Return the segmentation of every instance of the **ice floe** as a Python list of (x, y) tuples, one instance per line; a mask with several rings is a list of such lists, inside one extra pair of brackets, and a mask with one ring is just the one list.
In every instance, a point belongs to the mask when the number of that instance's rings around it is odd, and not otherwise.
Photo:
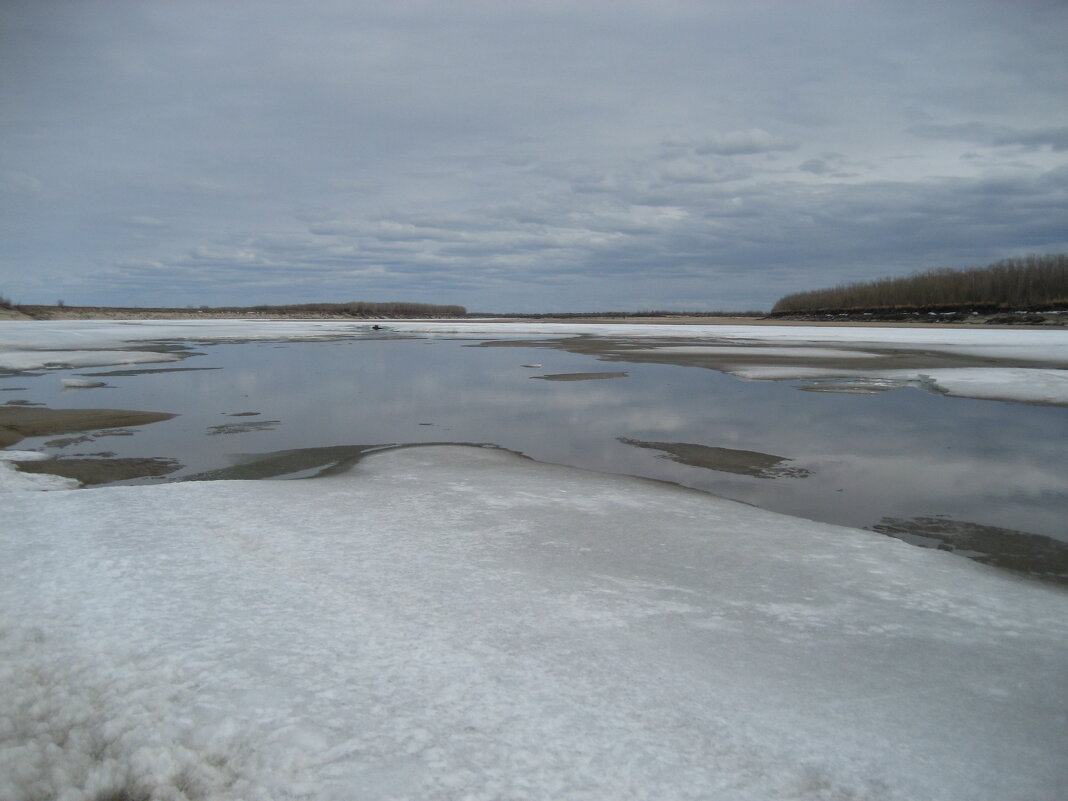
[(656, 353), (663, 354), (721, 356), (751, 356), (755, 354), (763, 358), (802, 359), (860, 359), (877, 357), (879, 354), (863, 351), (854, 350), (797, 346), (784, 348), (755, 345), (745, 346), (675, 345), (654, 348)]
[[(906, 387), (913, 387), (940, 394), (981, 399), (1068, 406), (1068, 370), (1033, 368), (939, 368), (919, 370), (880, 370), (868, 371), (784, 365), (744, 365), (724, 370), (737, 377), (755, 380), (798, 380), (843, 379), (842, 392), (863, 392), (866, 388), (873, 392)], [(807, 387), (834, 392), (834, 383), (821, 383)]]
[(90, 367), (110, 365), (151, 363), (175, 361), (182, 358), (175, 354), (115, 349), (87, 350), (39, 350), (5, 351), (0, 341), (0, 369), (12, 371), (28, 371), (42, 369)]
[(541, 464), (495, 450), (442, 446), (385, 451), (367, 457), (349, 473), (312, 481), (204, 482), (52, 493), (17, 491), (5, 496), (0, 548), (0, 797), (94, 801), (106, 797), (249, 799), (769, 799), (978, 799), (1060, 801), (1068, 784), (1068, 592), (875, 534), (790, 518), (665, 484)]
[(64, 390), (77, 390), (98, 388), (107, 386), (105, 382), (81, 378), (65, 378), (61, 380), (61, 384)]

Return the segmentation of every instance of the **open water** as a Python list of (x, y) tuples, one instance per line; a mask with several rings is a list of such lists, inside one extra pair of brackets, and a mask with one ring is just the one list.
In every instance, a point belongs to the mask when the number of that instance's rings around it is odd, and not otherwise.
[[(325, 446), (452, 442), (493, 444), (548, 462), (670, 481), (792, 515), (860, 527), (899, 527), (904, 538), (924, 542), (925, 529), (999, 530), (1037, 534), (1068, 542), (1068, 409), (937, 396), (913, 388), (866, 395), (799, 391), (797, 382), (743, 381), (707, 368), (598, 361), (592, 356), (534, 347), (478, 348), (482, 340), (413, 336), (302, 342), (198, 344), (181, 363), (144, 366), (149, 372), (116, 368), (68, 370), (0, 378), (0, 401), (33, 402), (57, 408), (122, 408), (177, 413), (176, 419), (126, 431), (25, 439), (18, 447), (71, 456), (86, 454), (174, 458), (184, 466), (164, 479), (143, 479), (136, 483), (178, 479), (233, 464), (252, 454)], [(697, 445), (728, 458), (709, 467), (673, 460), (664, 443)], [(582, 380), (538, 380), (535, 376), (569, 373), (615, 373), (617, 377)], [(63, 390), (62, 378), (91, 378), (108, 386), (89, 390)], [(757, 465), (748, 470), (730, 458), (736, 450)]]

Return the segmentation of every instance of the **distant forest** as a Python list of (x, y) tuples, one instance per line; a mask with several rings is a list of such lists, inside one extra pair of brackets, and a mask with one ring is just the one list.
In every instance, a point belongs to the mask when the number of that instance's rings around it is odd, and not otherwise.
[(771, 315), (846, 313), (925, 312), (953, 312), (1042, 311), (1068, 308), (1068, 254), (1034, 255), (1001, 261), (983, 268), (961, 269), (937, 269), (910, 276), (852, 283), (831, 288), (790, 294), (780, 299), (771, 310)]
[(152, 314), (190, 316), (202, 315), (223, 316), (327, 317), (385, 318), (450, 317), (464, 317), (467, 313), (465, 307), (457, 305), (444, 305), (409, 302), (364, 302), (288, 304), (282, 305), (260, 305), (248, 307), (234, 307), (188, 306), (182, 309), (171, 307), (102, 307), (70, 306), (59, 300), (54, 306), (29, 305), (12, 302), (10, 298), (0, 294), (0, 307), (13, 309), (32, 319), (54, 319), (66, 316), (91, 317), (101, 315), (113, 317), (124, 313), (141, 317)]

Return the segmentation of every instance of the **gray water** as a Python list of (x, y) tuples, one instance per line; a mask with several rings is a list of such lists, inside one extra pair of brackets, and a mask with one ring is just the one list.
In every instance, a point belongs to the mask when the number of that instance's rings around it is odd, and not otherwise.
[[(167, 481), (232, 464), (244, 455), (323, 446), (450, 442), (494, 444), (542, 461), (670, 481), (792, 515), (864, 528), (925, 518), (1039, 534), (1068, 542), (1068, 409), (945, 397), (909, 388), (871, 396), (799, 391), (795, 382), (746, 382), (705, 368), (599, 361), (595, 357), (553, 349), (471, 347), (478, 339), (409, 338), (199, 345), (178, 365), (148, 365), (149, 369), (180, 367), (179, 371), (154, 373), (105, 368), (0, 377), (0, 396), (0, 401), (31, 401), (57, 408), (121, 408), (178, 413), (175, 419), (87, 440), (57, 435), (25, 440), (17, 446), (69, 456), (107, 452), (120, 456), (171, 457), (184, 466)], [(776, 469), (733, 472), (677, 462), (654, 443), (681, 443), (782, 457)], [(533, 376), (624, 371), (625, 375), (598, 380), (536, 381)], [(95, 390), (62, 391), (61, 378), (89, 376), (108, 385)]]

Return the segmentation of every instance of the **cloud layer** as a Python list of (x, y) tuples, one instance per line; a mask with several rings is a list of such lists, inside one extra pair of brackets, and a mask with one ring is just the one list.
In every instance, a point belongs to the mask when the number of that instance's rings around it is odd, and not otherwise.
[(1024, 253), (1068, 251), (1068, 59), (1059, 34), (1068, 28), (1068, 7), (1055, 2), (999, 3), (690, 2), (558, 3), (138, 3), (86, 1), (75, 3), (8, 2), (0, 12), (0, 110), (0, 293), (28, 302), (195, 305), (323, 300), (426, 300), (492, 311), (633, 308), (765, 309), (786, 292), (940, 266), (970, 266)]

